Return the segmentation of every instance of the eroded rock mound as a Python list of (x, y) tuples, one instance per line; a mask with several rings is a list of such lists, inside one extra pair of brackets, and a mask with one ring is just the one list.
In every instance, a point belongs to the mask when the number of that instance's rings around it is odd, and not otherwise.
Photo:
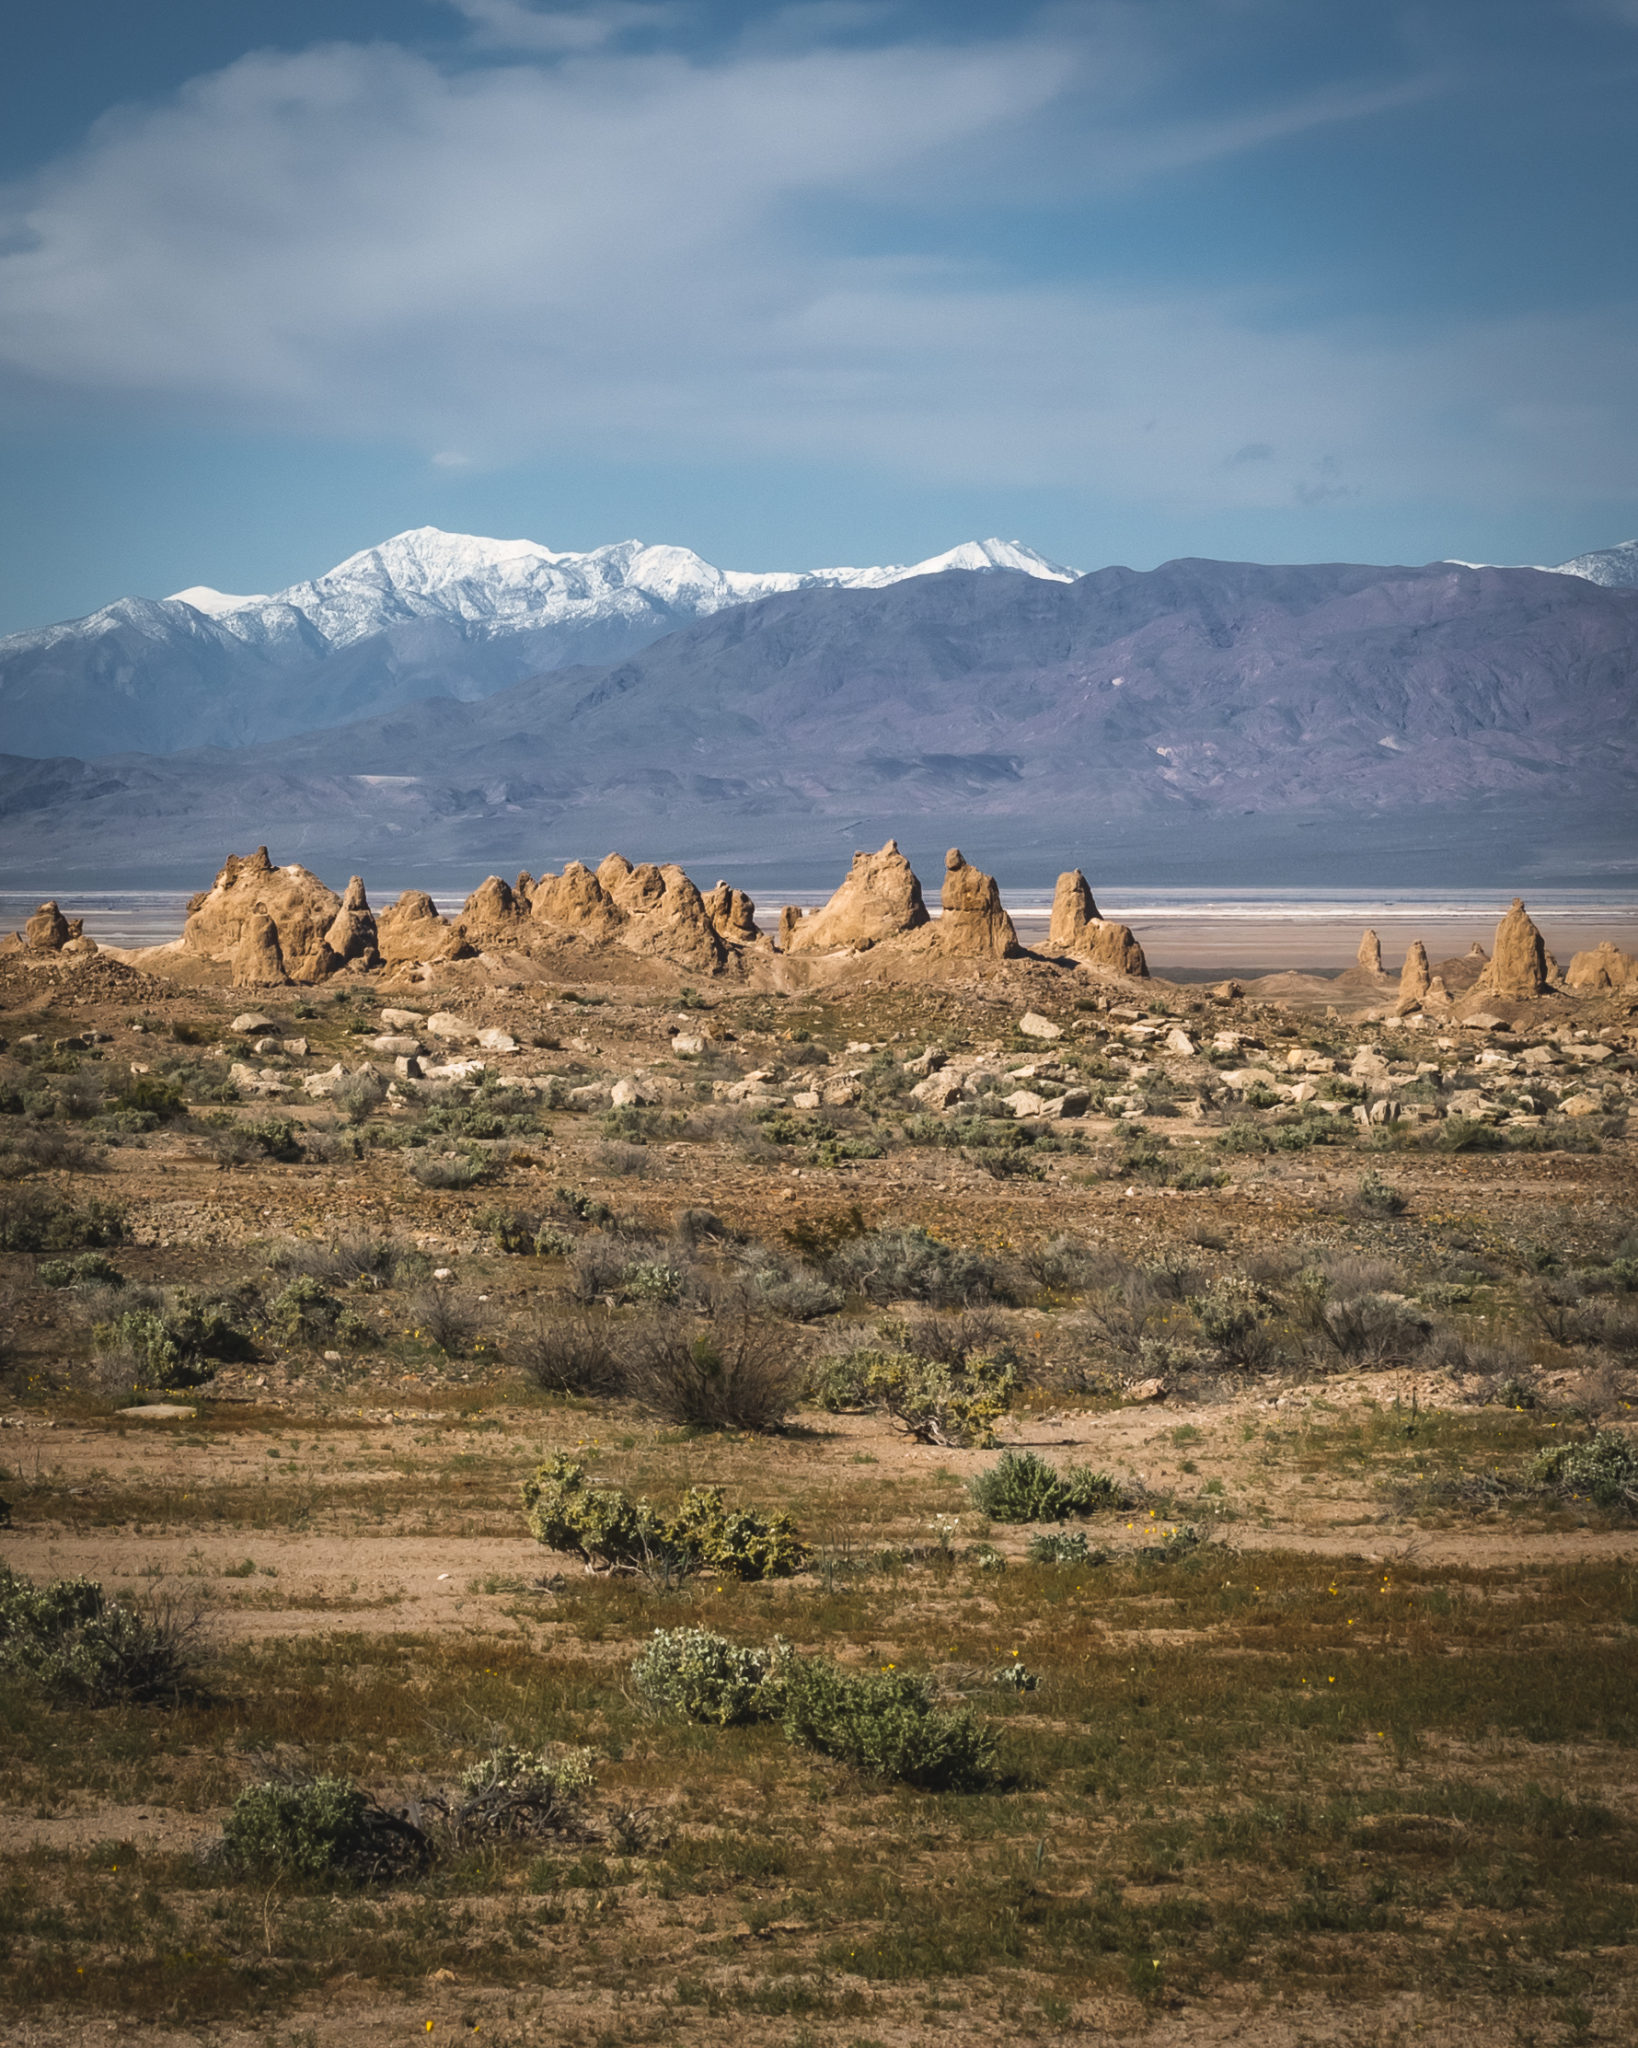
[(762, 936), (755, 922), (755, 904), (748, 894), (719, 879), (715, 887), (704, 895), (703, 902), (708, 917), (721, 938), (730, 945), (747, 946), (755, 944)]
[[(184, 948), (217, 960), (232, 962), (238, 978), (240, 949), (258, 913), (270, 918), (275, 928), (281, 962), (281, 976), (305, 983), (320, 981), (342, 964), (326, 939), (342, 907), (340, 897), (300, 864), (274, 867), (264, 846), (248, 857), (229, 856), (211, 890), (191, 899), (182, 938)], [(253, 952), (263, 953), (259, 938)]]
[(1145, 953), (1130, 927), (1118, 921), (1102, 920), (1088, 930), (1088, 941), (1081, 954), (1087, 963), (1100, 971), (1137, 979), (1148, 978), (1149, 973)]
[(1606, 939), (1595, 949), (1578, 952), (1572, 957), (1566, 977), (1567, 986), (1582, 992), (1615, 991), (1638, 985), (1638, 960)]
[(1076, 869), (1059, 875), (1054, 894), (1048, 938), (1048, 951), (1055, 953), (1078, 953), (1084, 950), (1085, 936), (1089, 926), (1103, 922), (1083, 872)]
[(1497, 928), (1492, 958), (1478, 978), (1476, 987), (1485, 993), (1510, 997), (1534, 997), (1549, 989), (1548, 960), (1542, 935), (1529, 917), (1521, 898), (1515, 898)]
[(256, 986), (284, 983), (287, 979), (278, 928), (274, 918), (259, 903), (249, 911), (243, 922), (241, 935), (232, 953), (233, 978), (235, 985)]
[(727, 963), (728, 952), (695, 884), (678, 865), (645, 866), (632, 870), (626, 882), (627, 923), (619, 942), (637, 953), (660, 955), (716, 973)]
[(481, 951), (500, 951), (525, 945), (530, 935), (531, 908), (502, 878), (491, 875), (469, 897), (455, 923), (455, 929), (467, 942)]
[(409, 889), (377, 920), (378, 946), (382, 959), (389, 965), (401, 965), (470, 957), (474, 949), (468, 941), (441, 916), (427, 892)]
[(75, 934), (56, 900), (46, 900), (26, 921), (23, 936), (26, 949), (32, 953), (59, 953)]
[(594, 941), (616, 938), (626, 922), (624, 911), (614, 902), (597, 875), (579, 861), (567, 862), (561, 875), (544, 872), (534, 886), (531, 899), (531, 913), (535, 922), (554, 930), (579, 934)]
[(848, 876), (826, 905), (806, 917), (789, 905), (781, 912), (780, 943), (782, 952), (821, 952), (867, 947), (930, 924), (918, 878), (895, 840), (890, 839), (878, 853), (855, 852)]
[(938, 951), (969, 956), (1002, 958), (1020, 951), (1013, 923), (1002, 905), (996, 878), (969, 864), (958, 848), (951, 848), (946, 857), (946, 873), (941, 894), (942, 914), (938, 928)]
[(1432, 974), (1425, 947), (1420, 940), (1411, 942), (1402, 967), (1396, 1010), (1401, 1014), (1407, 1014), (1419, 1007), (1429, 996), (1432, 984)]
[(1363, 933), (1356, 955), (1357, 966), (1366, 974), (1375, 977), (1382, 977), (1384, 972), (1381, 948), (1379, 937), (1374, 929), (1368, 929)]
[(341, 962), (348, 964), (356, 962), (366, 968), (373, 968), (380, 963), (377, 923), (368, 903), (363, 879), (355, 875), (350, 879), (342, 900), (342, 905), (325, 936), (325, 943)]

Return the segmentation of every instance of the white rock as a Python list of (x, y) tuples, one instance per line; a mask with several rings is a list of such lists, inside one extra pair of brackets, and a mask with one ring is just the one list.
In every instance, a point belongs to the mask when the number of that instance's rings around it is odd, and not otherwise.
[(1033, 1011), (1027, 1011), (1021, 1019), (1017, 1028), (1024, 1035), (1043, 1040), (1057, 1040), (1063, 1035), (1060, 1027), (1047, 1018)]
[(422, 1063), (418, 1055), (398, 1055), (394, 1062), (395, 1072), (400, 1079), (421, 1079), (423, 1072)]
[(421, 1041), (414, 1036), (401, 1033), (390, 1033), (377, 1036), (366, 1041), (370, 1049), (381, 1055), (397, 1058), (417, 1056), (422, 1050)]
[(476, 1035), (476, 1027), (452, 1013), (436, 1012), (426, 1019), (425, 1029), (428, 1034), (441, 1039), (456, 1042), (473, 1039)]
[(611, 1091), (607, 1083), (589, 1083), (570, 1088), (565, 1099), (570, 1107), (585, 1110), (602, 1107), (609, 1102)]
[(1576, 1057), (1582, 1062), (1600, 1063), (1614, 1057), (1614, 1049), (1609, 1045), (1594, 1042), (1575, 1047)]
[(963, 1089), (960, 1081), (941, 1072), (930, 1074), (910, 1091), (912, 1099), (930, 1110), (943, 1110), (962, 1099)]
[(267, 1032), (276, 1028), (273, 1020), (258, 1013), (242, 1013), (233, 1019), (229, 1028), (233, 1033), (246, 1035)]
[(653, 1100), (634, 1076), (623, 1076), (615, 1081), (610, 1092), (611, 1102), (614, 1108), (649, 1106)]
[(499, 1053), (510, 1053), (518, 1050), (518, 1041), (505, 1031), (495, 1027), (487, 1027), (477, 1033), (477, 1045), (484, 1050)]
[(671, 1049), (674, 1054), (685, 1056), (697, 1056), (705, 1053), (707, 1042), (704, 1036), (696, 1034), (677, 1034), (671, 1041)]
[(1464, 1029), (1489, 1032), (1507, 1028), (1506, 1020), (1489, 1012), (1478, 1012), (1460, 1020)]
[(844, 1049), (846, 1054), (870, 1055), (876, 1050), (875, 1042), (859, 1041), (849, 1041)]
[(1180, 1028), (1174, 1027), (1166, 1033), (1164, 1042), (1166, 1050), (1181, 1056), (1193, 1056), (1196, 1051), (1194, 1041)]
[(823, 1102), (829, 1107), (846, 1107), (856, 1105), (861, 1097), (861, 1091), (857, 1077), (849, 1075), (844, 1075), (822, 1082), (820, 1090)]
[(287, 1055), (293, 1057), (306, 1057), (309, 1051), (309, 1041), (304, 1037), (281, 1040), (281, 1049)]
[(281, 1040), (270, 1037), (260, 1037), (254, 1043), (252, 1049), (259, 1055), (264, 1057), (272, 1055), (282, 1050)]
[(425, 1014), (402, 1008), (384, 1008), (379, 1014), (379, 1021), (390, 1030), (411, 1030), (422, 1023)]
[(793, 1094), (790, 1099), (792, 1107), (800, 1110), (809, 1111), (818, 1109), (821, 1104), (821, 1098), (817, 1090), (807, 1089)]
[(1290, 1089), (1290, 1100), (1299, 1104), (1315, 1100), (1319, 1092), (1313, 1083), (1302, 1080)]
[(1039, 1117), (1047, 1110), (1046, 1100), (1032, 1091), (1020, 1089), (1001, 1099), (1016, 1119)]
[(1582, 1093), (1569, 1096), (1561, 1100), (1558, 1106), (1561, 1114), (1574, 1118), (1581, 1118), (1602, 1113), (1601, 1099)]
[(460, 1082), (474, 1080), (486, 1071), (486, 1063), (481, 1060), (470, 1058), (451, 1061), (425, 1068), (425, 1079)]

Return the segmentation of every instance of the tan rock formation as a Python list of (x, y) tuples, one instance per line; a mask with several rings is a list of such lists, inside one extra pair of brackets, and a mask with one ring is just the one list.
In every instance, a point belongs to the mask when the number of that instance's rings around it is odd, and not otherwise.
[(919, 929), (930, 922), (918, 880), (895, 840), (889, 840), (878, 853), (855, 852), (848, 876), (825, 906), (804, 918), (781, 914), (781, 951), (794, 952), (826, 952), (869, 945)]
[(474, 950), (470, 943), (439, 914), (430, 896), (421, 890), (407, 890), (377, 921), (378, 946), (382, 959), (390, 966), (470, 957)]
[(1529, 917), (1521, 898), (1516, 898), (1497, 928), (1493, 955), (1476, 982), (1476, 988), (1490, 994), (1511, 997), (1531, 997), (1544, 993), (1549, 986), (1546, 953), (1541, 933)]
[(229, 856), (211, 890), (191, 899), (182, 939), (183, 948), (237, 965), (239, 948), (257, 911), (271, 918), (275, 925), (284, 976), (299, 982), (317, 982), (335, 971), (341, 963), (325, 938), (342, 907), (340, 897), (300, 864), (274, 867), (264, 846), (248, 857)]
[(624, 912), (612, 899), (597, 876), (580, 861), (569, 861), (560, 876), (544, 871), (535, 885), (531, 900), (531, 914), (536, 923), (594, 940), (616, 938), (626, 921)]
[(1425, 947), (1421, 941), (1412, 941), (1407, 951), (1402, 968), (1396, 1009), (1399, 1014), (1407, 1014), (1419, 1007), (1429, 993), (1432, 980), (1431, 970)]
[(702, 899), (707, 914), (720, 937), (729, 945), (746, 946), (755, 944), (761, 936), (755, 921), (755, 904), (748, 894), (720, 880)]
[(1088, 929), (1088, 939), (1081, 956), (1092, 966), (1102, 971), (1132, 978), (1148, 978), (1149, 971), (1143, 949), (1130, 928), (1119, 921), (1102, 920)]
[(634, 865), (617, 852), (611, 852), (598, 867), (595, 876), (607, 894), (627, 916), (645, 916), (657, 907), (664, 896), (664, 879), (660, 868), (651, 862)]
[(1079, 957), (1101, 971), (1138, 978), (1147, 978), (1148, 970), (1143, 950), (1128, 926), (1101, 918), (1083, 874), (1078, 869), (1061, 874), (1056, 885), (1047, 948), (1050, 953)]
[(624, 884), (627, 923), (619, 942), (634, 952), (660, 955), (713, 973), (727, 964), (727, 951), (695, 884), (678, 865), (645, 866), (632, 870)]
[(61, 951), (73, 935), (69, 922), (55, 900), (46, 900), (27, 920), (23, 935), (26, 950), (35, 953), (52, 953)]
[(781, 909), (777, 940), (778, 950), (783, 954), (791, 952), (795, 936), (804, 919), (804, 912), (798, 906), (786, 905)]
[(242, 921), (241, 934), (232, 954), (233, 980), (237, 986), (257, 986), (284, 983), (287, 979), (278, 928), (275, 920), (259, 902), (248, 911)]
[(1568, 987), (1584, 992), (1615, 991), (1638, 985), (1638, 960), (1606, 939), (1595, 949), (1578, 952), (1572, 957), (1566, 977)]
[(480, 950), (503, 950), (525, 945), (531, 935), (530, 909), (504, 880), (492, 874), (469, 897), (455, 922), (455, 929), (468, 943)]
[(1361, 938), (1356, 957), (1359, 968), (1369, 975), (1381, 977), (1384, 973), (1380, 941), (1375, 929), (1367, 929)]
[(327, 945), (342, 963), (358, 962), (367, 969), (379, 965), (380, 958), (376, 920), (369, 906), (363, 879), (355, 875), (349, 881), (341, 906), (324, 937)]
[(996, 879), (968, 863), (958, 848), (951, 848), (946, 857), (946, 873), (941, 894), (942, 914), (938, 928), (938, 951), (997, 959), (1020, 951), (1013, 922), (1003, 908)]
[(1089, 926), (1103, 922), (1083, 873), (1076, 869), (1060, 874), (1057, 881), (1052, 908), (1047, 951), (1054, 953), (1078, 953), (1084, 950), (1084, 937)]

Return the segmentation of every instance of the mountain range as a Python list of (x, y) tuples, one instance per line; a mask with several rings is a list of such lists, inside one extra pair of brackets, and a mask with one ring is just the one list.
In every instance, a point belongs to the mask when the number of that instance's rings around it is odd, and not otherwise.
[(499, 541), (423, 527), (351, 556), (324, 575), (271, 595), (236, 596), (198, 585), (159, 600), (126, 597), (82, 619), (0, 639), (0, 728), (7, 751), (38, 756), (135, 751), (168, 753), (195, 746), (243, 746), (370, 716), (438, 695), (469, 702), (556, 666), (617, 661), (678, 627), (773, 594), (824, 588), (872, 589), (946, 570), (1011, 570), (1065, 582), (1075, 575), (1016, 542), (969, 542), (915, 566), (758, 573), (720, 570), (687, 549), (628, 541), (581, 553), (559, 553), (527, 540)]
[(0, 761), (0, 863), (16, 877), (196, 875), (228, 848), (267, 839), (279, 858), (404, 882), (485, 864), (504, 872), (607, 851), (825, 874), (845, 850), (896, 834), (924, 859), (955, 841), (1025, 885), (1071, 864), (1142, 863), (1137, 879), (1407, 882), (1632, 874), (1638, 867), (1638, 587), (1527, 567), (1245, 564), (1183, 559), (1144, 573), (1115, 567), (1077, 578), (1048, 566), (830, 573), (857, 579), (712, 600), (715, 608), (621, 659), (549, 669), (481, 697), (425, 696), (362, 719), (241, 747)]

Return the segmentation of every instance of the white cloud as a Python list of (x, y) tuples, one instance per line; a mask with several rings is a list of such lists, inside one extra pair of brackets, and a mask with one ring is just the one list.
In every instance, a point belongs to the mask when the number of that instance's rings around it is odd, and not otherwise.
[(533, 7), (520, 0), (448, 0), (448, 4), (472, 24), (474, 41), (479, 47), (553, 54), (596, 49), (632, 29), (655, 26), (675, 17), (678, 11), (674, 6), (641, 4), (639, 0), (607, 0), (601, 5), (571, 10)]
[[(910, 192), (983, 199), (991, 165), (1026, 183), (1030, 126), (1112, 109), (1078, 160), (1089, 176), (1172, 169), (1402, 102), (1420, 82), (1305, 94), (1280, 107), (1145, 127), (1131, 111), (1152, 50), (1131, 56), (1131, 14), (1107, 49), (1053, 27), (981, 45), (746, 46), (713, 63), (614, 47), (620, 33), (658, 10), (621, 5), (552, 13), (505, 0), (459, 0), (485, 39), (550, 53), (550, 61), (467, 62), (450, 69), (389, 45), (254, 55), (193, 83), (169, 105), (108, 117), (78, 152), (11, 196), (0, 252), (0, 368), (25, 390), (74, 393), (219, 420), (412, 441), (442, 467), (574, 449), (630, 459), (804, 458), (969, 484), (1088, 484), (1105, 493), (1196, 508), (1449, 492), (1627, 488), (1625, 332), (1614, 316), (1546, 316), (1410, 337), (1294, 319), (1269, 295), (1021, 282), (990, 264), (852, 254), (840, 225), (861, 200), (881, 219)], [(1559, 398), (1564, 363), (1576, 365), (1574, 405)]]

